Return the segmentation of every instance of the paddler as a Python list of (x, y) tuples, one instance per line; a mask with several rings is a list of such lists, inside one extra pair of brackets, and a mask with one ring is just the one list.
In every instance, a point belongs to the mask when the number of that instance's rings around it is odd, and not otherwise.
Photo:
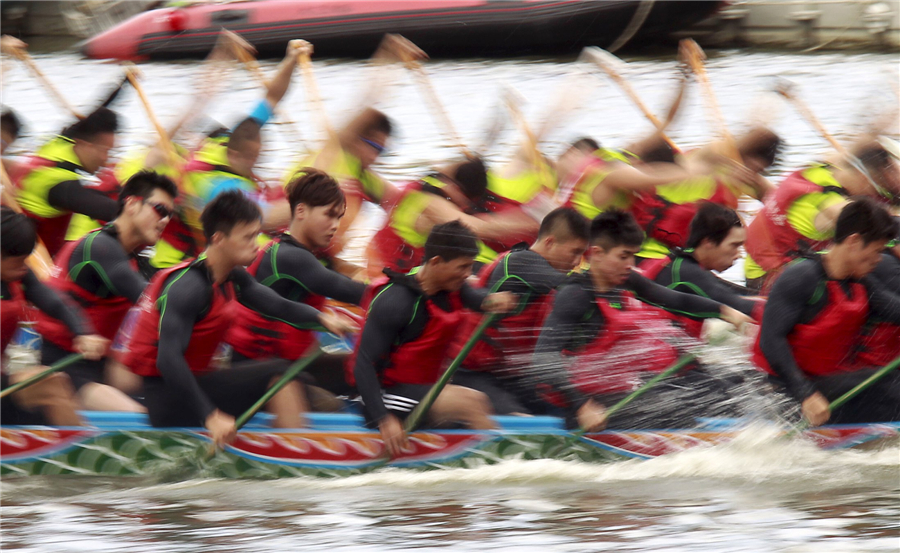
[(869, 316), (894, 324), (900, 324), (900, 296), (882, 287), (881, 283), (869, 275), (879, 263), (886, 244), (898, 235), (898, 226), (885, 209), (871, 198), (859, 197), (851, 200), (841, 211), (835, 224), (833, 242), (828, 251), (794, 263), (785, 269), (772, 288), (765, 310), (759, 335), (753, 351), (753, 362), (764, 370), (795, 399), (800, 402), (803, 416), (815, 427), (826, 422), (841, 423), (883, 422), (900, 420), (900, 372), (891, 373), (832, 413), (828, 404), (870, 376), (876, 370), (853, 367), (853, 349)]
[[(455, 384), (484, 392), (491, 401), (495, 413), (502, 415), (530, 413), (529, 404), (533, 402), (533, 392), (528, 383), (528, 369), (537, 339), (551, 305), (555, 290), (566, 281), (568, 273), (579, 265), (587, 248), (589, 236), (589, 221), (573, 209), (563, 207), (551, 211), (542, 221), (536, 241), (529, 247), (523, 245), (505, 253), (480, 271), (477, 285), (493, 292), (510, 292), (518, 297), (518, 306), (488, 329), (469, 354), (452, 379)], [(468, 339), (480, 320), (479, 314), (469, 313), (456, 335), (450, 357), (454, 356)]]
[[(136, 255), (143, 249), (156, 243), (173, 214), (177, 188), (169, 178), (145, 170), (137, 174), (126, 183), (119, 195), (119, 210), (110, 223), (77, 241), (67, 243), (56, 258), (56, 266), (49, 285), (66, 298), (81, 305), (97, 333), (110, 341), (114, 338), (127, 312), (139, 299), (147, 283), (137, 269)], [(103, 383), (106, 358), (85, 359), (66, 368), (84, 408), (96, 410), (143, 411), (144, 407), (117, 389)], [(69, 355), (75, 348), (72, 331), (55, 319), (39, 313), (36, 331), (43, 336), (42, 361), (49, 365)]]
[[(755, 295), (751, 290), (728, 282), (716, 275), (714, 271), (720, 273), (731, 267), (735, 261), (741, 257), (741, 248), (745, 242), (746, 230), (739, 215), (729, 207), (709, 202), (702, 202), (691, 222), (685, 249), (675, 248), (664, 258), (646, 260), (639, 268), (640, 273), (659, 284), (673, 290), (706, 297), (731, 307), (760, 322), (765, 302), (761, 299), (751, 299), (747, 296)], [(672, 314), (673, 320), (693, 337), (700, 339), (703, 319), (676, 314)]]
[(156, 268), (170, 267), (196, 255), (201, 247), (203, 241), (199, 218), (204, 206), (222, 192), (230, 190), (240, 190), (259, 203), (263, 211), (262, 229), (267, 232), (283, 229), (290, 221), (289, 207), (284, 199), (267, 200), (266, 188), (253, 173), (261, 150), (261, 129), (272, 117), (274, 108), (286, 94), (299, 58), (309, 47), (303, 41), (290, 41), (285, 56), (268, 84), (264, 98), (257, 103), (249, 115), (229, 131), (216, 134), (207, 139), (184, 168), (185, 174), (182, 182), (186, 197), (181, 200), (183, 224), (172, 225), (158, 245), (151, 263)]
[[(107, 339), (93, 334), (93, 328), (81, 309), (75, 304), (63, 300), (59, 293), (40, 281), (24, 262), (36, 245), (37, 234), (32, 220), (4, 206), (0, 210), (0, 320), (0, 353), (4, 353), (20, 322), (26, 322), (30, 305), (60, 322), (73, 334), (73, 350), (94, 361), (102, 357), (109, 343)], [(0, 422), (5, 425), (48, 424), (60, 426), (77, 426), (83, 424), (77, 412), (78, 405), (70, 379), (65, 373), (55, 373), (0, 401)], [(21, 381), (45, 369), (41, 367), (8, 375), (5, 369), (7, 360), (3, 357), (2, 389)]]
[[(855, 347), (854, 366), (861, 368), (875, 368), (883, 366), (889, 363), (900, 355), (900, 325), (879, 320), (879, 318), (870, 316)], [(881, 260), (872, 273), (869, 278), (878, 282), (880, 286), (896, 295), (900, 295), (900, 246), (896, 245), (900, 240), (899, 236), (883, 254)]]
[[(267, 360), (236, 363), (229, 369), (216, 372), (210, 364), (214, 354), (238, 314), (238, 302), (264, 315), (297, 327), (320, 328), (339, 334), (353, 330), (353, 323), (341, 317), (321, 312), (306, 304), (287, 300), (270, 288), (259, 284), (243, 267), (252, 263), (258, 254), (257, 238), (260, 231), (262, 216), (259, 207), (240, 190), (219, 193), (205, 208), (200, 217), (208, 247), (199, 257), (159, 272), (154, 276), (140, 304), (140, 312), (123, 361), (133, 372), (143, 377), (145, 399), (151, 424), (158, 427), (205, 427), (216, 444), (230, 443), (236, 432), (235, 419), (257, 401), (287, 367), (287, 362)], [(302, 427), (303, 400), (298, 383), (291, 382), (270, 400), (267, 407), (275, 414), (274, 426), (281, 428)]]
[[(275, 238), (261, 250), (247, 270), (258, 282), (272, 289), (282, 297), (321, 310), (328, 298), (358, 306), (368, 286), (343, 275), (338, 270), (344, 262), (327, 255), (326, 250), (335, 234), (346, 209), (345, 197), (338, 183), (324, 172), (306, 167), (288, 187), (287, 193), (293, 216), (288, 230)], [(233, 348), (232, 360), (236, 362), (251, 359), (276, 358), (292, 361), (300, 357), (316, 340), (314, 332), (268, 318), (245, 306), (238, 305), (236, 322), (229, 331), (227, 341)], [(339, 395), (347, 394), (349, 390), (343, 379), (343, 356), (324, 356), (305, 372), (314, 376), (316, 385)]]
[(479, 240), (502, 239), (510, 234), (531, 232), (539, 226), (537, 221), (525, 213), (496, 215), (490, 214), (471, 215), (483, 197), (487, 183), (486, 167), (480, 158), (473, 157), (464, 161), (451, 164), (407, 186), (391, 211), (383, 227), (374, 237), (369, 249), (369, 276), (377, 275), (384, 266), (395, 271), (405, 272), (422, 263), (425, 243), (431, 229), (436, 225), (458, 220), (474, 231)]
[[(569, 421), (587, 430), (597, 430), (606, 424), (605, 406), (617, 401), (637, 388), (642, 381), (673, 364), (678, 357), (677, 333), (655, 306), (700, 318), (721, 318), (738, 327), (751, 320), (746, 315), (710, 299), (666, 289), (634, 271), (635, 257), (645, 235), (631, 215), (616, 209), (609, 209), (592, 220), (588, 258), (590, 268), (557, 291), (552, 310), (544, 322), (534, 357), (534, 371), (541, 387), (551, 391), (548, 398), (569, 410)], [(722, 385), (712, 374), (700, 367), (659, 384), (642, 403), (646, 408), (635, 405), (616, 417), (616, 428), (665, 428), (693, 426), (695, 416), (714, 416), (724, 414), (727, 394)]]
[[(374, 297), (368, 304), (365, 325), (349, 367), (360, 394), (368, 424), (379, 429), (388, 452), (394, 456), (405, 447), (406, 437), (402, 423), (440, 377), (446, 354), (465, 316), (465, 308), (479, 311), (508, 312), (516, 303), (514, 296), (507, 292), (492, 294), (487, 290), (472, 288), (466, 283), (478, 251), (476, 235), (458, 220), (432, 227), (425, 243), (423, 264), (402, 275), (386, 270), (389, 278), (374, 285)], [(494, 429), (489, 400), (482, 392), (450, 384), (442, 390), (426, 416), (426, 423), (432, 427), (460, 421), (471, 429)]]
[(830, 163), (814, 163), (789, 175), (766, 200), (764, 205), (748, 227), (746, 247), (745, 273), (748, 287), (757, 290), (768, 291), (780, 273), (790, 261), (808, 253), (822, 250), (834, 236), (835, 222), (850, 197), (863, 195), (875, 198), (900, 197), (899, 164), (876, 140), (863, 143), (851, 152), (861, 164), (842, 158)]

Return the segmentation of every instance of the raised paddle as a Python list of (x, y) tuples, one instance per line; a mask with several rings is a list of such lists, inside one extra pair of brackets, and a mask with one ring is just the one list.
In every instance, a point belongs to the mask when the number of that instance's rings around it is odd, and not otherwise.
[(581, 57), (592, 62), (602, 70), (618, 85), (659, 132), (662, 139), (675, 151), (680, 151), (676, 144), (665, 134), (666, 125), (653, 114), (622, 74), (622, 68), (626, 66), (625, 62), (612, 54), (598, 47), (589, 47), (582, 50)]
[[(35, 247), (31, 254), (26, 259), (26, 263), (38, 277), (41, 281), (49, 278), (54, 264), (48, 250), (40, 238), (38, 237)], [(0, 183), (2, 183), (2, 203), (17, 213), (24, 213), (13, 193), (15, 187), (8, 175), (4, 166), (0, 162)]]
[[(890, 372), (900, 367), (900, 357), (899, 356), (866, 379), (830, 403), (828, 407), (830, 412), (840, 407), (871, 386)], [(796, 428), (787, 435), (792, 436), (807, 429), (810, 425), (808, 420), (804, 419)]]
[(38, 382), (58, 371), (82, 359), (84, 355), (78, 354), (72, 354), (60, 360), (49, 367), (45, 370), (23, 381), (10, 386), (0, 392), (0, 398), (3, 398), (33, 384)]
[(481, 322), (438, 381), (427, 393), (407, 418), (405, 422), (405, 432), (413, 432), (424, 419), (428, 411), (444, 388), (486, 330), (500, 314), (492, 313), (484, 316)]
[[(236, 431), (241, 429), (255, 414), (259, 412), (268, 401), (291, 381), (324, 353), (322, 348), (316, 347), (314, 351), (298, 360), (289, 367), (278, 381), (266, 391), (260, 399), (252, 406), (235, 420), (235, 425)], [(207, 461), (215, 454), (217, 447), (216, 443), (211, 443), (204, 460)]]
[(175, 149), (166, 131), (157, 118), (141, 85), (138, 79), (138, 73), (134, 67), (126, 67), (126, 77), (138, 95), (140, 100), (151, 123), (155, 129), (159, 137), (159, 141), (172, 166), (178, 170), (184, 165), (183, 161)]
[(9, 53), (26, 65), (36, 78), (47, 90), (54, 99), (66, 110), (78, 119), (82, 119), (85, 117), (73, 107), (62, 95), (59, 91), (47, 78), (34, 61), (32, 57), (22, 48), (12, 48)]

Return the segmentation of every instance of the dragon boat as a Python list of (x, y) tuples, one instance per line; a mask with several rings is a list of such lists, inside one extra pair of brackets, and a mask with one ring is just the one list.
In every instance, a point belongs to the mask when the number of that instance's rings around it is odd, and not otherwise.
[[(726, 444), (734, 440), (744, 426), (744, 421), (725, 419), (705, 420), (696, 429), (607, 431), (580, 436), (564, 429), (561, 420), (553, 417), (496, 417), (500, 429), (492, 431), (447, 430), (413, 432), (406, 452), (388, 462), (379, 433), (363, 427), (362, 417), (354, 414), (309, 414), (309, 428), (294, 430), (272, 430), (267, 415), (257, 416), (239, 434), (235, 441), (203, 464), (203, 476), (264, 479), (301, 476), (338, 477), (368, 472), (384, 466), (421, 469), (468, 468), (510, 460), (555, 459), (598, 463), (638, 459), (648, 459), (692, 449)], [(151, 428), (142, 414), (89, 412), (84, 414), (89, 426), (76, 428), (0, 426), (0, 474), (3, 478), (45, 475), (152, 477), (170, 470), (187, 459), (201, 460), (210, 447), (210, 438), (202, 428)], [(832, 425), (804, 431), (803, 438), (824, 449), (875, 448), (895, 444), (900, 438), (900, 422), (857, 425)]]

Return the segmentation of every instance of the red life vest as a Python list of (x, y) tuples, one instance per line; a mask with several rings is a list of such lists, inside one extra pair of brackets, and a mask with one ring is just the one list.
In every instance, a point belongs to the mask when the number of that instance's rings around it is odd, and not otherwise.
[[(424, 296), (420, 299), (427, 310), (428, 320), (421, 334), (413, 340), (393, 346), (387, 357), (381, 364), (384, 368), (381, 372), (381, 385), (385, 388), (398, 384), (432, 385), (440, 378), (453, 337), (457, 333), (464, 316), (462, 301), (458, 292), (454, 292), (449, 295), (451, 310), (446, 312)], [(367, 311), (378, 294), (389, 286), (405, 286), (404, 283), (381, 278), (370, 287), (370, 291), (361, 304)], [(355, 385), (354, 369), (359, 343), (345, 365), (345, 377), (349, 384)]]
[[(128, 298), (116, 295), (101, 297), (87, 291), (70, 278), (69, 266), (71, 255), (80, 243), (93, 240), (99, 232), (106, 232), (106, 228), (93, 231), (80, 240), (66, 243), (57, 258), (52, 277), (47, 285), (77, 302), (98, 334), (110, 340), (114, 338), (125, 316), (132, 305)], [(63, 322), (49, 316), (42, 312), (38, 312), (36, 330), (42, 337), (64, 350), (71, 351), (73, 335)], [(138, 271), (137, 262), (132, 258), (129, 263), (134, 271)]]
[[(797, 324), (787, 338), (797, 365), (806, 375), (825, 376), (854, 370), (850, 363), (854, 345), (865, 322), (869, 310), (867, 293), (863, 284), (851, 283), (851, 294), (849, 299), (837, 281), (830, 280), (826, 282), (827, 304), (813, 320), (806, 324)], [(752, 359), (755, 364), (770, 374), (775, 374), (762, 352), (759, 335), (752, 351)]]
[[(136, 374), (146, 377), (160, 376), (157, 366), (160, 316), (160, 298), (166, 294), (169, 285), (177, 279), (181, 274), (190, 270), (203, 270), (204, 258), (198, 258), (161, 271), (154, 276), (139, 304), (140, 312), (124, 358), (124, 364)], [(221, 286), (210, 285), (212, 289), (211, 303), (202, 319), (195, 323), (184, 357), (191, 371), (196, 374), (211, 371), (210, 363), (220, 343), (224, 338), (227, 330), (235, 319), (235, 292), (233, 283), (227, 281)], [(168, 278), (177, 273), (173, 279)]]
[(804, 177), (806, 169), (793, 172), (779, 185), (775, 191), (767, 195), (763, 207), (748, 226), (745, 247), (748, 254), (763, 270), (770, 273), (806, 253), (824, 250), (830, 240), (816, 241), (803, 236), (792, 227), (788, 221), (787, 214), (790, 207), (801, 197), (808, 194), (832, 191), (847, 195), (846, 190), (840, 187), (817, 184)]
[(564, 351), (564, 353), (576, 357), (569, 367), (571, 381), (585, 394), (596, 395), (630, 392), (641, 386), (645, 373), (657, 373), (663, 371), (678, 359), (678, 351), (660, 338), (675, 331), (660, 318), (656, 309), (645, 305), (628, 292), (622, 292), (622, 306), (614, 307), (605, 298), (597, 297), (595, 301), (604, 318), (604, 326), (595, 339), (580, 351)]
[(3, 352), (11, 340), (17, 328), (19, 321), (27, 319), (27, 301), (24, 295), (24, 290), (20, 281), (8, 282), (9, 297), (3, 297), (0, 300), (0, 353)]
[[(665, 316), (669, 318), (678, 326), (684, 329), (687, 334), (693, 338), (700, 339), (702, 334), (703, 320), (697, 320), (660, 309)], [(637, 270), (649, 279), (655, 281), (657, 277), (663, 269), (671, 264), (675, 259), (675, 255), (671, 254), (663, 258), (646, 259)]]
[[(463, 365), (469, 370), (484, 371), (501, 370), (508, 376), (508, 370), (515, 370), (510, 356), (524, 356), (532, 353), (539, 337), (543, 322), (547, 315), (554, 295), (551, 293), (535, 298), (530, 293), (520, 298), (524, 305), (521, 310), (505, 317), (487, 329), (468, 355)], [(481, 321), (484, 315), (480, 313), (466, 312), (460, 331), (455, 334), (449, 356), (453, 358), (457, 355)], [(496, 270), (503, 270), (502, 266), (506, 261), (510, 252), (506, 252), (479, 272), (478, 287), (483, 288), (487, 287), (492, 273)]]
[(879, 322), (864, 332), (855, 361), (854, 366), (861, 369), (884, 366), (900, 356), (900, 325), (883, 322)]
[[(229, 331), (226, 341), (237, 352), (249, 358), (276, 357), (289, 360), (295, 360), (305, 353), (309, 347), (316, 339), (313, 331), (300, 329), (283, 322), (268, 318), (238, 303), (236, 307), (237, 322)], [(282, 243), (282, 237), (274, 239), (260, 251), (255, 261), (246, 270), (255, 277), (262, 262), (271, 262), (271, 256), (277, 255), (277, 247), (273, 253), (273, 247)], [(327, 297), (309, 292), (302, 302), (321, 311), (325, 304)]]
[[(516, 212), (521, 212), (522, 203), (498, 195), (492, 192), (487, 192), (484, 199), (479, 202), (479, 206), (482, 212), (493, 214), (500, 214)], [(537, 234), (519, 233), (515, 234), (509, 233), (503, 239), (481, 239), (485, 246), (498, 253), (506, 252), (510, 250), (518, 244), (523, 243), (531, 244), (537, 239)]]
[(655, 239), (670, 248), (685, 247), (689, 234), (690, 223), (696, 214), (702, 202), (706, 201), (736, 209), (738, 205), (738, 198), (732, 190), (720, 179), (716, 179), (716, 185), (713, 193), (710, 197), (684, 203), (674, 203), (653, 192), (642, 192), (637, 194), (631, 206), (631, 211), (640, 226), (645, 230), (647, 237)]

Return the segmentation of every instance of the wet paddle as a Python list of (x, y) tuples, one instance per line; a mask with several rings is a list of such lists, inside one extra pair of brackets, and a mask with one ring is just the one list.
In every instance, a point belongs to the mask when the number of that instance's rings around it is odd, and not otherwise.
[(73, 107), (62, 95), (59, 91), (47, 78), (34, 61), (32, 57), (22, 47), (9, 50), (11, 54), (25, 64), (35, 77), (46, 89), (53, 98), (65, 109), (78, 119), (84, 119), (84, 116)]
[(84, 355), (78, 354), (71, 354), (55, 363), (45, 370), (23, 381), (10, 386), (0, 392), (0, 398), (3, 398), (33, 384), (34, 384), (72, 364), (82, 359)]
[[(883, 367), (866, 379), (833, 401), (829, 405), (829, 411), (833, 412), (836, 409), (842, 406), (862, 392), (871, 386), (890, 372), (900, 367), (900, 357), (897, 357), (891, 362)], [(789, 433), (789, 436), (793, 436), (807, 429), (810, 425), (808, 420), (804, 419), (794, 430)]]
[(496, 320), (498, 314), (492, 313), (484, 316), (481, 322), (448, 367), (443, 375), (438, 381), (428, 392), (406, 419), (405, 426), (405, 432), (413, 432), (420, 424), (438, 396), (461, 365), (487, 328)]

